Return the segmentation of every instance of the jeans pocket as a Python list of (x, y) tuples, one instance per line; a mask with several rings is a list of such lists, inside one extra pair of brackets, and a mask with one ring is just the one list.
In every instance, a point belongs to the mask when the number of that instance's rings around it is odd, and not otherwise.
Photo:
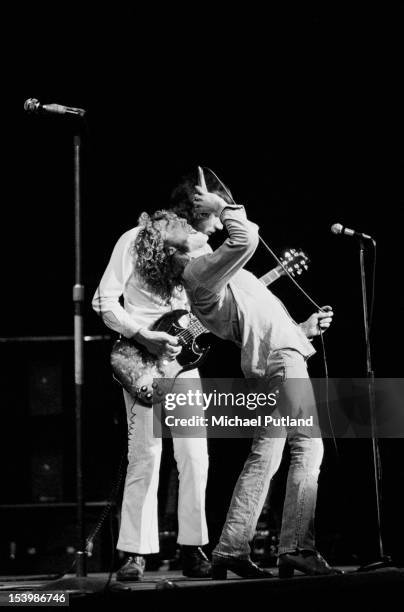
[(285, 359), (281, 351), (274, 351), (269, 354), (267, 361), (266, 368), (266, 377), (280, 377), (285, 381), (285, 376), (286, 366)]
[(286, 370), (285, 359), (280, 351), (273, 351), (269, 356), (267, 362), (266, 367), (265, 378), (269, 381), (270, 387), (270, 391), (275, 388), (282, 384), (286, 379)]

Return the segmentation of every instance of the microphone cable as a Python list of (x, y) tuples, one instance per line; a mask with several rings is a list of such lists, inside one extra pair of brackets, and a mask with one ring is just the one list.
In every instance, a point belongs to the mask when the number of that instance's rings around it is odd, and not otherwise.
[[(339, 453), (334, 430), (332, 422), (331, 413), (329, 405), (329, 376), (327, 359), (324, 338), (324, 333), (319, 324), (318, 325), (319, 333), (321, 340), (323, 363), (324, 367), (325, 389), (325, 400), (327, 411), (327, 415), (334, 447), (337, 457), (339, 457)], [(320, 307), (314, 299), (307, 293), (290, 273), (287, 268), (276, 255), (260, 235), (259, 239), (264, 246), (282, 268), (290, 279), (298, 289), (315, 308), (322, 312), (327, 312), (324, 307)]]
[[(325, 399), (327, 410), (327, 415), (333, 442), (337, 457), (339, 456), (335, 433), (333, 428), (329, 404), (329, 380), (328, 367), (323, 332), (319, 324), (318, 326), (321, 339), (325, 381)], [(260, 235), (259, 236), (259, 240), (280, 266), (288, 277), (294, 284), (297, 288), (315, 308), (321, 312), (327, 312), (324, 308), (319, 305), (301, 286), (294, 278), (286, 267)], [(202, 168), (207, 170), (213, 174), (235, 206), (236, 204), (232, 195), (227, 187), (219, 178), (214, 171), (207, 167), (202, 166)]]
[(372, 281), (371, 300), (370, 313), (368, 326), (369, 330), (369, 335), (371, 332), (374, 312), (375, 296), (376, 269), (376, 258), (377, 254), (376, 247), (376, 241), (372, 238), (372, 242), (374, 250), (373, 262), (372, 271)]

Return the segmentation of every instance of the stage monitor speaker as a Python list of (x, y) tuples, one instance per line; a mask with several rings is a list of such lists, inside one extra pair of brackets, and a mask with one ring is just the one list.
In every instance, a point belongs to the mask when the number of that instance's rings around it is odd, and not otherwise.
[(30, 411), (33, 416), (43, 416), (61, 414), (63, 409), (62, 402), (62, 364), (53, 360), (36, 360), (29, 363), (29, 393)]
[(62, 450), (47, 450), (35, 451), (31, 458), (31, 485), (32, 489), (31, 494), (32, 501), (42, 503), (61, 502), (64, 496), (63, 477), (63, 461)]

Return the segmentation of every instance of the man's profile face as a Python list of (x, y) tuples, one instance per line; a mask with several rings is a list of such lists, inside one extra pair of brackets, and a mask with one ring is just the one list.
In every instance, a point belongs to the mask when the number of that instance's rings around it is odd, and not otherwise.
[(200, 217), (194, 221), (193, 226), (195, 230), (202, 233), (207, 236), (210, 236), (218, 230), (223, 229), (223, 225), (218, 217), (212, 213), (201, 213)]
[(183, 252), (191, 252), (200, 248), (207, 242), (207, 237), (208, 235), (195, 230), (189, 225), (185, 219), (177, 217), (177, 218), (168, 220), (162, 233), (163, 233), (164, 241), (167, 246), (171, 246)]

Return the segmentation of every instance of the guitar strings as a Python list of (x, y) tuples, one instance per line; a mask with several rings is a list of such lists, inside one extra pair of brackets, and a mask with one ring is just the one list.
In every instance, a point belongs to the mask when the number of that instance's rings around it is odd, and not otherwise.
[(187, 342), (188, 341), (192, 339), (193, 339), (194, 333), (200, 332), (201, 333), (205, 331), (206, 331), (204, 326), (198, 321), (191, 321), (191, 322), (187, 328), (177, 334), (177, 338), (180, 338)]

